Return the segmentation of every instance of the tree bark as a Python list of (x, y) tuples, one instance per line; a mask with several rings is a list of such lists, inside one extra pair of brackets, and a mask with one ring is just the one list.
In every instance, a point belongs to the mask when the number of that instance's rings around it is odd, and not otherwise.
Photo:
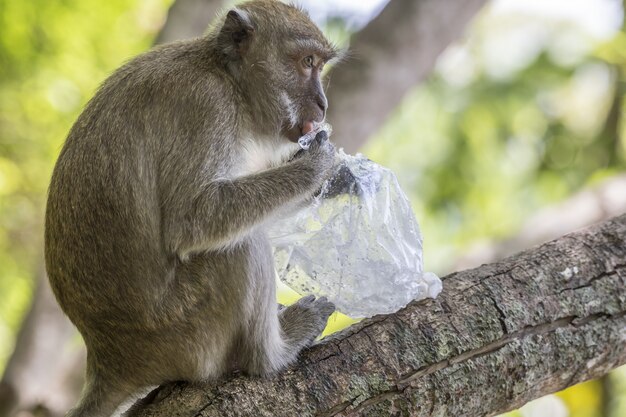
[(378, 130), (401, 101), (407, 91), (431, 72), (440, 53), (452, 42), (463, 34), (468, 23), (487, 0), (392, 0), (374, 20), (352, 37), (350, 45), (350, 58), (331, 72), (327, 93), (329, 101), (328, 120), (333, 126), (333, 141), (349, 153), (354, 153)]
[(497, 263), (449, 275), (444, 280), (444, 290), (438, 299), (412, 303), (396, 313), (366, 320), (306, 351), (294, 367), (266, 380), (241, 376), (213, 384), (173, 383), (156, 390), (130, 414), (136, 417), (173, 416), (291, 416), (492, 416), (518, 407), (530, 400), (604, 374), (626, 360), (626, 219), (624, 215), (523, 252)]

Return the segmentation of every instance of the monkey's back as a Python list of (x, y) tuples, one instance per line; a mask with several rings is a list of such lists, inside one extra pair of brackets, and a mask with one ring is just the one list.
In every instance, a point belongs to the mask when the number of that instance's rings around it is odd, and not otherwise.
[[(46, 215), (45, 250), (47, 271), (55, 294), (66, 314), (81, 330), (83, 322), (127, 323), (131, 328), (134, 322), (144, 323), (157, 320), (160, 312), (151, 308), (162, 302), (170, 281), (174, 279), (175, 258), (163, 240), (164, 200), (173, 200), (172, 192), (184, 192), (185, 176), (194, 170), (201, 169), (202, 158), (194, 165), (190, 158), (197, 150), (193, 140), (205, 126), (195, 126), (189, 121), (199, 116), (180, 111), (180, 92), (173, 94), (178, 89), (193, 91), (197, 87), (179, 83), (176, 73), (202, 70), (194, 67), (199, 40), (154, 50), (133, 60), (117, 71), (107, 80), (89, 103), (72, 128), (56, 164), (50, 185)], [(212, 113), (211, 103), (208, 99), (194, 111)], [(172, 151), (174, 143), (181, 142), (189, 144), (182, 153)]]

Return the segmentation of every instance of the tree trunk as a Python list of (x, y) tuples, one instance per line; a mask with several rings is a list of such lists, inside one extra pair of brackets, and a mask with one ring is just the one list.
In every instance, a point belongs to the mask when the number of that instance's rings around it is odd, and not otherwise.
[(178, 0), (173, 3), (168, 12), (166, 22), (160, 31), (154, 43), (159, 44), (197, 37), (202, 35), (205, 31), (209, 23), (215, 16), (222, 6), (223, 0)]
[(332, 71), (327, 92), (329, 101), (328, 120), (333, 126), (333, 141), (349, 153), (353, 153), (361, 147), (371, 135), (378, 130), (401, 101), (407, 91), (430, 73), (440, 53), (463, 33), (469, 21), (487, 0), (392, 0), (374, 20), (352, 37), (350, 48), (350, 58)]
[(163, 416), (286, 416), (492, 416), (518, 407), (530, 400), (604, 374), (626, 360), (626, 219), (624, 215), (524, 252), (497, 263), (449, 275), (444, 280), (444, 290), (437, 299), (411, 303), (399, 312), (366, 320), (306, 351), (294, 367), (266, 380), (240, 376), (214, 384), (173, 383), (154, 391), (142, 406), (130, 412), (134, 417)]
[(76, 342), (77, 336), (75, 328), (60, 309), (50, 287), (42, 262), (37, 280), (37, 286), (32, 299), (31, 306), (22, 324), (18, 334), (13, 355), (10, 357), (0, 383), (0, 416), (11, 416), (17, 410), (21, 411), (38, 409), (45, 410), (45, 415), (60, 416), (76, 402), (82, 385), (85, 357), (84, 348)]

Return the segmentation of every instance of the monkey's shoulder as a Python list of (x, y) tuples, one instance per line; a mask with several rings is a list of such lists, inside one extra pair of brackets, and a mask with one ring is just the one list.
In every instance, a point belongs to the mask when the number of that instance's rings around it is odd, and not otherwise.
[(101, 91), (106, 95), (111, 91), (126, 98), (156, 100), (165, 100), (164, 103), (179, 104), (165, 99), (183, 99), (188, 102), (196, 100), (205, 101), (209, 98), (216, 97), (222, 100), (232, 95), (233, 86), (226, 78), (223, 72), (216, 63), (216, 59), (210, 47), (203, 38), (177, 42), (156, 47), (134, 58), (118, 69), (104, 82)]

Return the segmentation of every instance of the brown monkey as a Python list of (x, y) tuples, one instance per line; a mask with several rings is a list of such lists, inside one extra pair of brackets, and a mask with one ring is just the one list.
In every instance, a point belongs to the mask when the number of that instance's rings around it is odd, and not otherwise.
[(334, 308), (327, 300), (308, 297), (278, 313), (276, 304), (273, 258), (264, 227), (284, 210), (309, 199), (332, 170), (335, 148), (320, 134), (309, 150), (298, 153), (297, 139), (324, 119), (327, 103), (319, 78), (323, 65), (337, 55), (335, 49), (302, 11), (277, 1), (255, 0), (233, 9), (203, 38), (161, 46), (129, 62), (107, 79), (71, 129), (52, 176), (46, 214), (46, 265), (52, 286), (60, 305), (82, 334), (88, 350), (86, 383), (81, 401), (68, 416), (108, 416), (135, 390), (173, 380), (208, 380), (229, 371), (234, 363), (249, 374), (264, 375), (284, 368), (321, 332)]

